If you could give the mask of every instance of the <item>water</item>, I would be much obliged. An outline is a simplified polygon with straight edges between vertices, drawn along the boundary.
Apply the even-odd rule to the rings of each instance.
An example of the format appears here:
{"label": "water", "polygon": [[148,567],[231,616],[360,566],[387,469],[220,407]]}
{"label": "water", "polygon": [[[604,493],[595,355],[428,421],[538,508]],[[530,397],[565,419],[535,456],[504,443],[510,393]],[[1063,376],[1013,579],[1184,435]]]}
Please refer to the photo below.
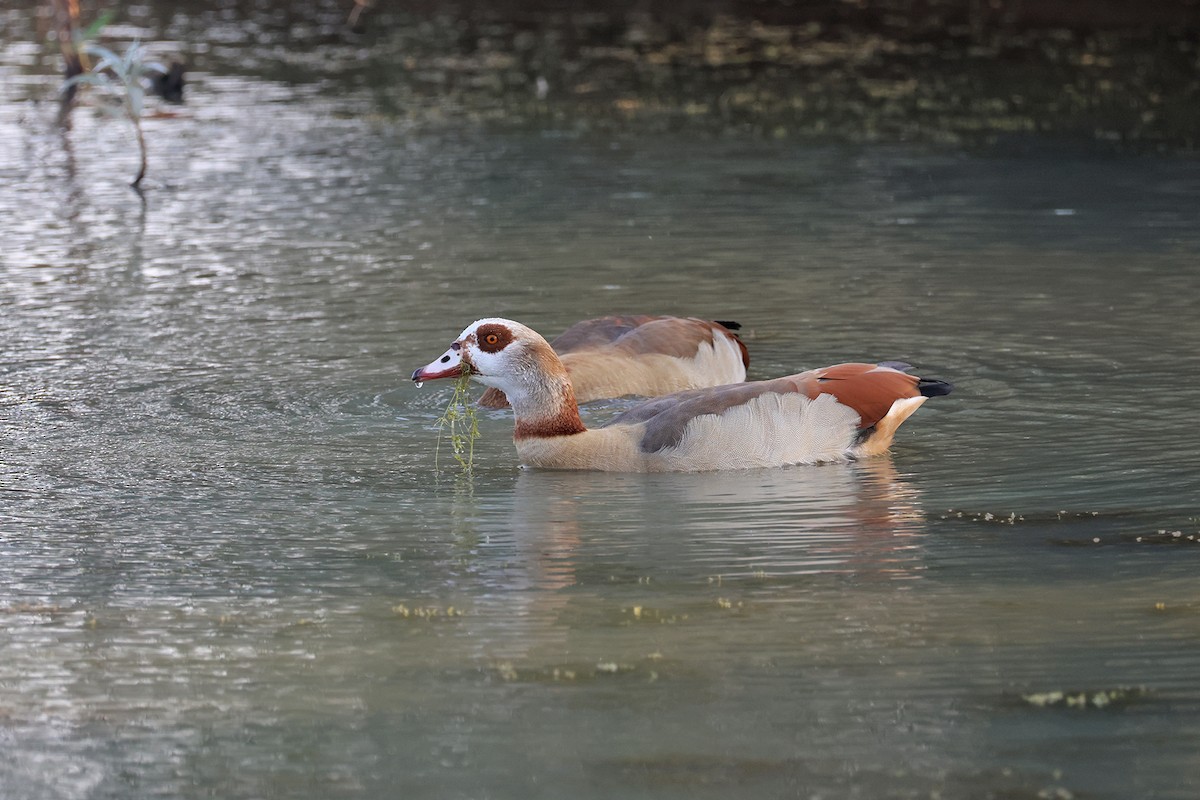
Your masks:
{"label": "water", "polygon": [[[345,101],[285,85],[201,74],[180,117],[147,121],[153,151],[145,205],[123,185],[132,163],[119,128],[83,110],[66,140],[27,97],[53,80],[18,70],[10,47],[0,97],[0,343],[0,796],[30,798],[224,797],[985,797],[1194,798],[1200,785],[1198,492],[1196,265],[1200,249],[1200,164],[1182,157],[1103,156],[1036,142],[1019,154],[626,136],[415,132],[392,120],[343,113]],[[743,322],[757,378],[850,359],[901,359],[958,386],[905,423],[891,456],[851,465],[701,475],[565,475],[515,469],[507,412],[483,414],[473,480],[434,471],[435,423],[453,390],[407,380],[474,318],[502,313],[552,335],[578,319],[613,311],[695,314]],[[1135,689],[1107,708],[1039,707],[1022,697],[1058,690],[1101,691]],[[617,400],[584,409],[593,423],[626,406]]]}

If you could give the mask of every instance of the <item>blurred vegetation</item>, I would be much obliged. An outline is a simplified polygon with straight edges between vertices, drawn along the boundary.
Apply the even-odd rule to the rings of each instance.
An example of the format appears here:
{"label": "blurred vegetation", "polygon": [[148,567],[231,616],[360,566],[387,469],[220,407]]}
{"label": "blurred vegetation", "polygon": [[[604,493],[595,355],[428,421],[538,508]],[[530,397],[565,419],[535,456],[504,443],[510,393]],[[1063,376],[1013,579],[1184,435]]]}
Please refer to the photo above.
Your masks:
{"label": "blurred vegetation", "polygon": [[325,94],[362,100],[346,112],[396,119],[416,127],[460,126],[649,132],[672,131],[849,141],[997,142],[1032,132],[1120,147],[1195,150],[1200,121],[1200,0],[1149,0],[1136,4],[1114,0],[989,0],[832,0],[729,2],[691,0],[430,2],[220,0],[151,2],[112,5],[145,39],[175,42],[192,69],[308,85]]}
{"label": "blurred vegetation", "polygon": [[139,43],[134,42],[120,55],[92,41],[86,41],[81,37],[77,51],[96,60],[84,72],[67,77],[62,88],[65,97],[81,84],[95,87],[115,102],[114,106],[101,105],[107,110],[115,107],[114,113],[127,119],[134,130],[139,152],[139,168],[130,186],[138,190],[147,170],[147,153],[145,136],[141,123],[146,89],[143,85],[143,79],[167,74],[167,68],[158,63],[143,61],[143,51]]}
{"label": "blurred vegetation", "polygon": [[789,6],[764,3],[656,3],[540,11],[536,5],[445,10],[430,15],[373,12],[365,18],[374,36],[380,104],[398,114],[459,117],[492,123],[749,133],[769,137],[814,137],[844,141],[990,141],[1014,133],[1047,132],[1120,144],[1156,144],[1194,149],[1200,125],[1200,62],[1194,13],[1110,17],[1105,28],[1094,4],[1077,4],[1079,13],[1036,17],[981,3],[811,2]]}

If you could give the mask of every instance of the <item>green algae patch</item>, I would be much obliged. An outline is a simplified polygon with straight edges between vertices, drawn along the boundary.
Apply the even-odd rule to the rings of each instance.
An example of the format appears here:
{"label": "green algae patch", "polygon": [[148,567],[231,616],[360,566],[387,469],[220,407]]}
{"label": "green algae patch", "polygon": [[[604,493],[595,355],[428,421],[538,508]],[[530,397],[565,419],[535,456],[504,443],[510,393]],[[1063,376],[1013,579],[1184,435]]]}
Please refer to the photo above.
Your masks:
{"label": "green algae patch", "polygon": [[391,610],[393,615],[398,618],[423,621],[448,620],[466,616],[465,610],[452,606],[414,605],[410,606],[404,602],[393,606]]}
{"label": "green algae patch", "polygon": [[1019,700],[1028,705],[1039,708],[1060,708],[1081,710],[1090,709],[1119,708],[1148,697],[1149,690],[1144,687],[1114,687],[1109,689],[1091,690],[1056,690],[1021,694]]}
{"label": "green algae patch", "polygon": [[636,683],[652,683],[658,681],[663,668],[663,655],[657,651],[635,659],[618,661],[609,659],[536,665],[523,665],[505,661],[491,665],[485,672],[492,679],[507,683],[546,684],[567,684],[586,685],[609,680],[630,681]]}

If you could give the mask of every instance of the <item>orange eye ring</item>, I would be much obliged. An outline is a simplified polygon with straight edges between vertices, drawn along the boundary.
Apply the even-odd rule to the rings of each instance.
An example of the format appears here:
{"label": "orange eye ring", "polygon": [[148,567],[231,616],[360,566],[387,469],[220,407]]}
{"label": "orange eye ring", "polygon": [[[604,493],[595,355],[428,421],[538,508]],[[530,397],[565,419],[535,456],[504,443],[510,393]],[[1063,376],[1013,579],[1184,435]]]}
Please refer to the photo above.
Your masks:
{"label": "orange eye ring", "polygon": [[493,333],[485,335],[484,339],[485,343],[489,345],[495,345],[498,343],[499,339],[498,335]]}

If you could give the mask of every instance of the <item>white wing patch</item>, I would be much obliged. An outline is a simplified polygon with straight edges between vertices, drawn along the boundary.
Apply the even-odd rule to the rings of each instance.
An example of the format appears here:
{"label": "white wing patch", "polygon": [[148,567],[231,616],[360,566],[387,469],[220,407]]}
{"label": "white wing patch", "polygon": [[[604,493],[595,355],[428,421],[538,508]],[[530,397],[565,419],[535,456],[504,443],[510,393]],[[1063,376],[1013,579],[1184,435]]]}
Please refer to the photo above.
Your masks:
{"label": "white wing patch", "polygon": [[696,372],[713,380],[712,385],[721,385],[744,382],[746,378],[746,369],[743,359],[743,352],[732,334],[726,334],[715,331],[712,344],[702,344],[694,360]]}
{"label": "white wing patch", "polygon": [[648,455],[650,470],[689,471],[751,468],[839,461],[850,458],[860,422],[859,414],[832,395],[823,394],[812,400],[798,393],[766,393],[719,415],[711,414],[699,416],[689,422],[678,445]]}

